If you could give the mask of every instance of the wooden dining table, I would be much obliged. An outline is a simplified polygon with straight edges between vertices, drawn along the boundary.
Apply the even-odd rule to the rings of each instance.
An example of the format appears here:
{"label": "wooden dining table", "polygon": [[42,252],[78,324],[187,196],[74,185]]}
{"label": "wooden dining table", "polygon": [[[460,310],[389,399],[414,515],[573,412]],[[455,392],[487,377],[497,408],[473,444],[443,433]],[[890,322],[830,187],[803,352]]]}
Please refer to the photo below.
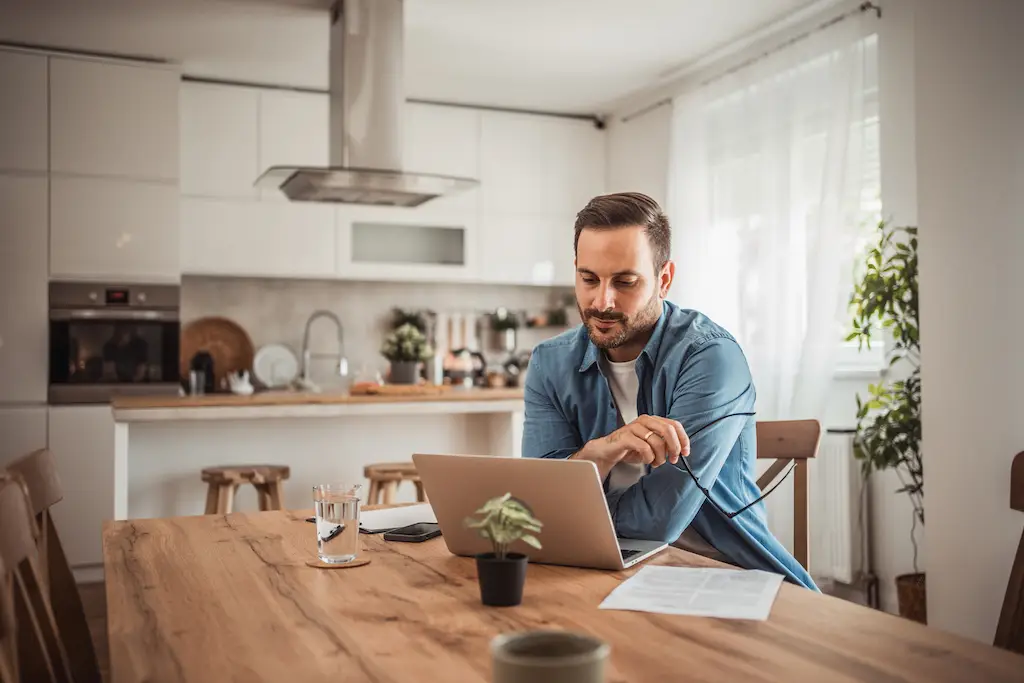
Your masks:
{"label": "wooden dining table", "polygon": [[[474,559],[450,555],[442,537],[419,543],[385,542],[380,535],[361,534],[360,557],[371,560],[366,566],[326,570],[306,565],[315,555],[314,526],[306,521],[311,511],[295,510],[107,522],[102,532],[112,681],[118,683],[169,681],[260,681],[483,682],[491,680],[490,642],[497,634],[536,629],[558,629],[589,633],[610,643],[607,683],[680,681],[936,683],[1024,681],[1024,657],[837,598],[783,583],[766,621],[716,619],[597,608],[604,598],[640,567],[617,572],[530,563],[522,605],[502,608],[481,605]],[[640,565],[725,566],[672,547]]]}

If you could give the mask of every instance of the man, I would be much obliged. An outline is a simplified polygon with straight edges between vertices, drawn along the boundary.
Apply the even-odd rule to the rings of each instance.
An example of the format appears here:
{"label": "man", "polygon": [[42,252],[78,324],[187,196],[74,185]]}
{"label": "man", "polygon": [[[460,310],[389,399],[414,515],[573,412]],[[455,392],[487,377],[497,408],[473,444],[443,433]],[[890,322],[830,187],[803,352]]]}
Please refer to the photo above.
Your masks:
{"label": "man", "polygon": [[[743,567],[778,572],[791,582],[817,591],[811,577],[768,530],[761,502],[729,518],[761,495],[756,483],[755,391],[745,356],[733,336],[702,314],[665,301],[676,270],[670,258],[670,227],[657,202],[637,192],[596,196],[577,216],[575,231],[577,305],[583,325],[537,345],[530,360],[525,390],[524,457],[588,459],[596,464],[604,484],[610,512],[619,536],[663,541]],[[683,466],[687,465],[713,502],[709,501]]]}

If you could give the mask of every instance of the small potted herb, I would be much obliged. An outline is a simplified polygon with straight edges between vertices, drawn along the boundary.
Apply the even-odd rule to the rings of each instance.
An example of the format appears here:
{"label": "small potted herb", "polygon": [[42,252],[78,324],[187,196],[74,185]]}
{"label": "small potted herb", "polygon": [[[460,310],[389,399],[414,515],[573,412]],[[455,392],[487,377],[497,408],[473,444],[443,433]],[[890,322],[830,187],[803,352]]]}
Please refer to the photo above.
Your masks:
{"label": "small potted herb", "polygon": [[419,363],[432,357],[433,351],[425,336],[417,327],[410,323],[404,323],[387,335],[381,348],[381,354],[391,362],[390,382],[396,384],[416,384],[419,376]]}
{"label": "small potted herb", "polygon": [[528,558],[524,553],[509,552],[509,547],[519,540],[537,549],[541,548],[540,541],[532,534],[541,532],[542,523],[533,517],[532,512],[526,504],[507,493],[488,501],[475,514],[483,516],[477,519],[469,518],[465,520],[466,527],[478,529],[481,536],[491,541],[492,551],[476,555],[476,560],[481,598],[483,604],[491,606],[512,606],[520,604],[525,581]]}

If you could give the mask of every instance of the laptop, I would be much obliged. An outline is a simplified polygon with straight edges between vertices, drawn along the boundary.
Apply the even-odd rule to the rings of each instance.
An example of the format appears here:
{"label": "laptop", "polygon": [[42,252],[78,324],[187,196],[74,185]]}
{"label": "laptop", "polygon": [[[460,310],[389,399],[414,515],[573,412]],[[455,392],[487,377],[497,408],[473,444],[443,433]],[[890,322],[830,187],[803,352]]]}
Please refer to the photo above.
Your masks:
{"label": "laptop", "polygon": [[464,520],[491,499],[508,493],[526,503],[543,526],[537,537],[543,547],[539,551],[518,540],[508,550],[527,554],[531,562],[589,568],[621,570],[643,561],[667,547],[665,542],[617,538],[596,465],[590,461],[470,455],[414,454],[413,460],[450,553],[461,556],[470,556],[491,550],[490,540],[480,536],[478,530],[465,527]]}

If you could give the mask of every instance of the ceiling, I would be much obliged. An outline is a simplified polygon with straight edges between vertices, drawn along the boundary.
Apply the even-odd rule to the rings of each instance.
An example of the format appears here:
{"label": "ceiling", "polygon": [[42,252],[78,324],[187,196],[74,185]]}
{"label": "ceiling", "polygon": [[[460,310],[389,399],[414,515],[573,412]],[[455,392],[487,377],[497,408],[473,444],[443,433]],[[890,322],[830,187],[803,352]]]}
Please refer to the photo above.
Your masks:
{"label": "ceiling", "polygon": [[[610,103],[655,81],[661,75],[810,4],[810,0],[425,0],[406,0],[406,93],[413,98],[557,111],[603,113]],[[0,40],[108,53],[155,56],[181,62],[187,74],[232,80],[327,89],[328,0],[0,0]]]}

